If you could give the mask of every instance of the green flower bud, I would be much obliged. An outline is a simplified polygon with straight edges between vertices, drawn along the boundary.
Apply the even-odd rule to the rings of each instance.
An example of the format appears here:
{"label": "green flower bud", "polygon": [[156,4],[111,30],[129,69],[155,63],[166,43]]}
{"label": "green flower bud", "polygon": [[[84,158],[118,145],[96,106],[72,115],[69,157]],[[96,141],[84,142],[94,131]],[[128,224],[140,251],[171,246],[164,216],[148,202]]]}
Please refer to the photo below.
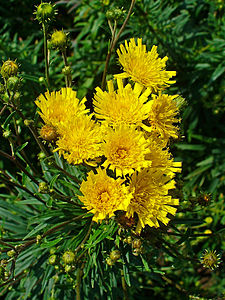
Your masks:
{"label": "green flower bud", "polygon": [[47,23],[52,20],[55,14],[56,14],[56,10],[55,10],[54,6],[49,3],[42,2],[37,8],[36,13],[35,11],[36,17],[36,19],[41,23]]}
{"label": "green flower bud", "polygon": [[55,255],[51,255],[49,258],[49,264],[54,265],[55,265],[57,260],[57,256]]}
{"label": "green flower bud", "polygon": [[106,18],[111,21],[112,20],[118,20],[122,17],[124,13],[123,10],[122,10],[118,8],[111,8],[113,9],[109,9],[106,13]]}
{"label": "green flower bud", "polygon": [[65,49],[67,46],[67,41],[68,43],[66,32],[65,34],[63,30],[59,31],[56,31],[52,34],[50,42],[51,47],[61,50]]}
{"label": "green flower bud", "polygon": [[38,191],[41,193],[48,193],[49,192],[49,188],[47,183],[45,182],[41,182],[39,183],[39,187]]}
{"label": "green flower bud", "polygon": [[111,252],[110,255],[110,259],[114,261],[116,261],[120,258],[121,254],[120,256],[120,251],[119,250],[115,250]]}
{"label": "green flower bud", "polygon": [[11,136],[11,132],[8,128],[8,130],[6,130],[2,133],[3,137],[7,139],[8,138]]}
{"label": "green flower bud", "polygon": [[72,269],[71,265],[66,265],[65,268],[65,272],[67,272],[67,273],[71,271]]}
{"label": "green flower bud", "polygon": [[73,263],[73,262],[75,258],[75,254],[71,251],[67,251],[63,254],[62,258],[65,264],[69,264]]}
{"label": "green flower bud", "polygon": [[7,252],[7,254],[9,257],[13,257],[15,254],[16,253],[15,250],[11,250]]}
{"label": "green flower bud", "polygon": [[39,83],[45,83],[45,79],[42,75],[42,77],[39,77]]}
{"label": "green flower bud", "polygon": [[72,68],[70,66],[66,66],[62,69],[62,73],[67,76],[70,75],[71,75],[72,71]]}
{"label": "green flower bud", "polygon": [[33,120],[31,120],[25,119],[24,122],[25,127],[26,126],[30,126],[33,122]]}
{"label": "green flower bud", "polygon": [[20,80],[18,77],[14,76],[13,77],[9,77],[7,81],[7,87],[9,91],[14,91],[18,89],[19,88]]}
{"label": "green flower bud", "polygon": [[36,238],[36,243],[39,244],[39,242],[40,242],[42,238],[41,235],[37,235]]}
{"label": "green flower bud", "polygon": [[45,158],[46,158],[46,156],[44,152],[40,152],[38,155],[38,159],[41,160]]}
{"label": "green flower bud", "polygon": [[17,66],[16,61],[14,61],[8,60],[4,62],[1,68],[1,74],[3,78],[8,79],[9,77],[17,75],[18,69],[18,64]]}

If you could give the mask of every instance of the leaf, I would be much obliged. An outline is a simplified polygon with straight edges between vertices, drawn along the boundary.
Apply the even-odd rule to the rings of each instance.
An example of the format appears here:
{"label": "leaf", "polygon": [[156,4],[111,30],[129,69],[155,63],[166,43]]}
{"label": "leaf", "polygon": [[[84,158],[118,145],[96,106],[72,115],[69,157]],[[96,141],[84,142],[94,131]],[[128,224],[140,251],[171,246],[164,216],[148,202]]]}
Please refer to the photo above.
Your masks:
{"label": "leaf", "polygon": [[7,126],[10,122],[13,117],[16,113],[16,111],[13,111],[6,119],[2,126],[3,129],[6,129]]}
{"label": "leaf", "polygon": [[176,147],[181,150],[185,150],[200,151],[204,151],[206,147],[206,146],[198,144],[175,144]]}

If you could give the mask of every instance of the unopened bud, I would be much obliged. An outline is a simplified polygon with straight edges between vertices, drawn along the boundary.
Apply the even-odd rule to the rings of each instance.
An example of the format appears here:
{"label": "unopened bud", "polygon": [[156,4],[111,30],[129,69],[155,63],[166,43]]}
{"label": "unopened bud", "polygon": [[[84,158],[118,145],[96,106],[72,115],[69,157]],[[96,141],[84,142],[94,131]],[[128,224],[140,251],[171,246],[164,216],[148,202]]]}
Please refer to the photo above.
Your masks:
{"label": "unopened bud", "polygon": [[49,187],[47,183],[45,182],[40,182],[39,185],[39,190],[38,188],[39,193],[48,193],[49,191]]}
{"label": "unopened bud", "polygon": [[14,61],[8,60],[4,62],[1,68],[1,74],[3,78],[8,79],[9,77],[17,75],[18,70],[18,66],[16,62]]}
{"label": "unopened bud", "polygon": [[111,8],[113,9],[109,9],[106,13],[106,18],[109,20],[118,20],[122,17],[124,13],[123,10],[122,10],[118,8]]}
{"label": "unopened bud", "polygon": [[75,258],[75,254],[71,251],[67,251],[63,254],[62,258],[65,264],[69,264],[73,263],[73,262]]}
{"label": "unopened bud", "polygon": [[56,31],[52,34],[50,42],[51,47],[61,50],[65,49],[67,47],[67,43],[68,41],[66,33],[65,34],[63,30],[59,31]]}
{"label": "unopened bud", "polygon": [[7,252],[7,254],[9,257],[13,257],[15,254],[16,253],[15,250],[11,250]]}
{"label": "unopened bud", "polygon": [[49,142],[55,142],[58,138],[58,134],[55,128],[51,125],[46,124],[46,125],[43,126],[40,131],[40,136],[45,140]]}
{"label": "unopened bud", "polygon": [[62,73],[67,76],[70,75],[71,75],[72,71],[72,68],[70,66],[66,66],[62,69]]}
{"label": "unopened bud", "polygon": [[36,19],[41,23],[47,23],[51,21],[56,13],[54,6],[49,3],[42,2],[37,8],[36,13],[35,11],[36,17]]}
{"label": "unopened bud", "polygon": [[109,266],[113,266],[115,263],[115,261],[114,261],[109,257],[106,258],[106,262]]}
{"label": "unopened bud", "polygon": [[9,91],[15,91],[19,88],[20,80],[18,77],[14,76],[10,77],[9,77],[7,81],[7,87]]}
{"label": "unopened bud", "polygon": [[57,256],[55,255],[51,255],[49,258],[49,264],[54,265],[55,265],[57,258]]}
{"label": "unopened bud", "polygon": [[134,248],[140,248],[142,244],[141,240],[139,239],[135,239],[134,241],[133,239],[132,246]]}
{"label": "unopened bud", "polygon": [[116,260],[120,259],[120,257],[121,255],[119,250],[114,250],[110,253],[110,258],[114,261],[118,261]]}

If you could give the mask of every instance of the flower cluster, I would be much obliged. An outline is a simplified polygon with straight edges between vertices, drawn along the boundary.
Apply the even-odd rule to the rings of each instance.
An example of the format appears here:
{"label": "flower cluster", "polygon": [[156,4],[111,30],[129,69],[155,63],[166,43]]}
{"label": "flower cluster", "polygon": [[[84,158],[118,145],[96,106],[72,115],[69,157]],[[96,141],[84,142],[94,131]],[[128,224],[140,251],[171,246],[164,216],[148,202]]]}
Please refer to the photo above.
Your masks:
{"label": "flower cluster", "polygon": [[[75,92],[70,88],[62,88],[59,92],[46,93],[37,99],[36,103],[40,110],[40,115],[48,128],[42,131],[47,132],[53,127],[57,135],[57,139],[52,140],[55,146],[55,150],[67,160],[69,164],[95,163],[96,170],[89,173],[86,180],[81,183],[79,197],[86,209],[93,213],[93,220],[97,222],[115,215],[116,211],[123,211],[126,217],[136,219],[136,231],[139,232],[147,225],[158,228],[161,223],[168,225],[170,215],[175,215],[179,200],[173,198],[170,194],[170,190],[175,188],[175,173],[181,171],[181,162],[174,162],[168,147],[170,138],[178,138],[179,110],[178,95],[169,95],[164,93],[164,89],[172,83],[175,83],[169,79],[177,73],[173,71],[166,71],[167,56],[162,59],[158,57],[157,47],[153,46],[150,52],[146,51],[146,46],[142,44],[142,39],[138,39],[137,44],[132,38],[129,42],[125,41],[125,48],[122,44],[118,51],[119,61],[124,69],[123,73],[114,75],[115,79],[107,82],[107,91],[97,87],[93,98],[94,111],[91,115],[85,104],[86,99],[78,100]],[[129,82],[124,82],[126,78],[130,78]]]}

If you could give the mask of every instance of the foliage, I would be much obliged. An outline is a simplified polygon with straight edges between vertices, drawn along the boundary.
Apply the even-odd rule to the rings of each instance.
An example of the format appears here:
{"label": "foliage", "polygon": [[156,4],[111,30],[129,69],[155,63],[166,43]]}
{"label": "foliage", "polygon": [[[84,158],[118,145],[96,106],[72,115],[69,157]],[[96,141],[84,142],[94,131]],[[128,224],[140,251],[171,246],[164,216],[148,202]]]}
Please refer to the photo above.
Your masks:
{"label": "foliage", "polygon": [[[34,99],[46,90],[44,54],[44,40],[38,23],[33,15],[34,7],[38,2],[12,0],[0,8],[1,33],[0,38],[0,54],[3,61],[8,59],[17,60],[20,72],[18,76],[21,80],[19,89],[20,107],[5,107],[7,94],[2,93],[1,116],[1,153],[13,153],[2,156],[0,177],[1,185],[0,203],[1,219],[1,255],[0,278],[1,294],[7,299],[75,299],[81,293],[81,299],[146,299],[174,299],[223,299],[225,286],[223,266],[224,256],[224,189],[225,145],[223,120],[224,116],[224,49],[225,44],[224,1],[216,0],[155,1],[151,0],[136,1],[131,17],[120,37],[118,45],[126,39],[143,37],[149,51],[153,44],[158,46],[160,57],[169,56],[167,70],[177,70],[177,83],[169,88],[170,94],[180,94],[186,98],[187,105],[183,107],[182,118],[181,142],[171,141],[172,152],[178,160],[183,162],[183,170],[177,181],[177,189],[172,195],[181,199],[178,213],[170,222],[168,227],[163,225],[158,228],[146,227],[138,237],[132,227],[127,227],[113,219],[105,220],[100,224],[92,223],[90,214],[86,214],[79,199],[79,183],[86,178],[90,167],[83,165],[72,166],[52,151],[52,146],[42,142],[39,137],[40,120],[35,110]],[[64,0],[55,2],[58,14],[50,25],[48,38],[55,29],[61,30],[63,26],[71,42],[65,50],[71,67],[72,84],[80,99],[87,95],[88,107],[92,110],[93,89],[101,83],[107,53],[110,48],[111,33],[105,13],[110,9],[120,7],[124,14],[117,22],[120,29],[128,12],[130,3],[118,0],[111,2],[105,0],[97,1]],[[50,49],[49,77],[52,90],[57,90],[64,86],[64,76],[61,72],[65,62],[57,49]],[[223,262],[213,272],[203,268],[200,259],[205,249],[217,250]],[[110,58],[107,79],[111,79],[113,74],[121,72],[114,50]],[[71,264],[64,261],[63,256],[68,249],[76,255]],[[121,256],[110,265],[110,253],[117,248]],[[40,190],[41,183],[47,184],[47,191]]]}

